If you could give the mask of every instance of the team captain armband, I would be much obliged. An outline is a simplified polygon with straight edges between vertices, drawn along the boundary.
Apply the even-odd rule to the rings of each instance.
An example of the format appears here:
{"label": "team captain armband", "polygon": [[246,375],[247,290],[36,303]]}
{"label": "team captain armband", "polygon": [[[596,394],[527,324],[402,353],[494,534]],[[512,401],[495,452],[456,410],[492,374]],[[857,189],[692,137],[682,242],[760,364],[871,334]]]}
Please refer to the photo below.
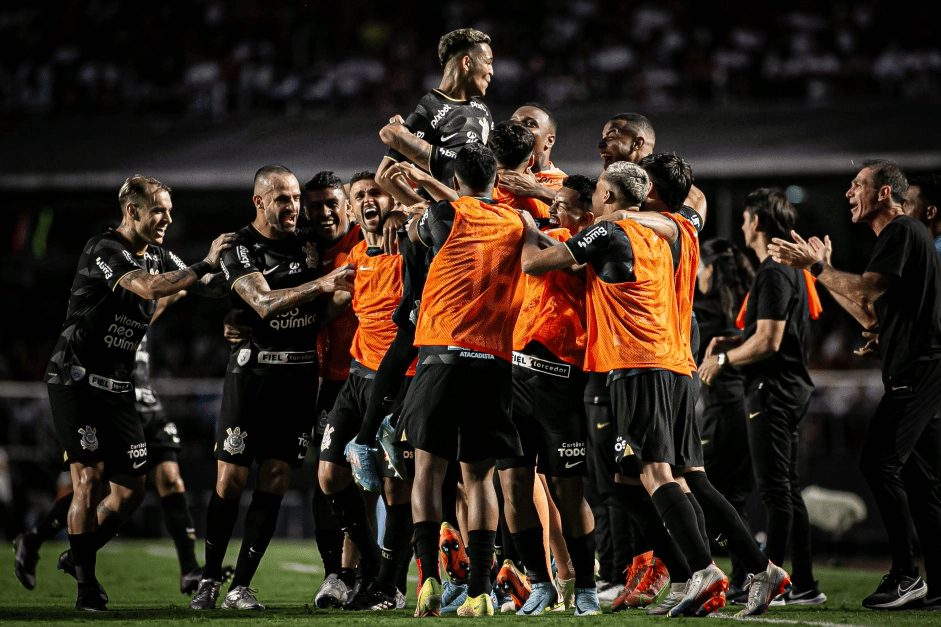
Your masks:
{"label": "team captain armband", "polygon": [[197,278],[201,278],[205,275],[212,271],[212,267],[210,263],[205,261],[201,261],[196,263],[188,267],[195,272]]}

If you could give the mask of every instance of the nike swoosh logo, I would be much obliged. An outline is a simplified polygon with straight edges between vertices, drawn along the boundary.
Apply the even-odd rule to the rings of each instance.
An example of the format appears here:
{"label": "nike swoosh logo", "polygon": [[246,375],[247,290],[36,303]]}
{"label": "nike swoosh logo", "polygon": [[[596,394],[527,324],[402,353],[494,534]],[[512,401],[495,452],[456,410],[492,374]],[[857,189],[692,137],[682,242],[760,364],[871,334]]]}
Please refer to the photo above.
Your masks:
{"label": "nike swoosh logo", "polygon": [[445,142],[448,141],[458,135],[458,133],[456,132],[446,136],[442,136],[440,139],[441,142]]}
{"label": "nike swoosh logo", "polygon": [[136,469],[140,468],[142,466],[146,463],[146,460],[142,460],[133,464],[133,468]]}
{"label": "nike swoosh logo", "polygon": [[361,271],[369,271],[373,269],[373,268],[360,265],[358,269]]}
{"label": "nike swoosh logo", "polygon": [[761,413],[761,411],[757,411],[759,412],[750,413],[748,417],[750,419],[752,419]]}
{"label": "nike swoosh logo", "polygon": [[276,270],[279,266],[280,265],[275,266],[265,270],[263,270],[262,275],[267,275]]}
{"label": "nike swoosh logo", "polygon": [[892,391],[896,391],[900,390],[907,389],[910,387],[908,386],[893,386],[892,389]]}
{"label": "nike swoosh logo", "polygon": [[610,425],[611,424],[610,421],[609,422],[599,423],[596,424],[596,425],[598,429],[602,429]]}
{"label": "nike swoosh logo", "polygon": [[585,460],[578,460],[580,461],[572,462],[568,462],[565,464],[565,468],[571,468],[581,463]]}
{"label": "nike swoosh logo", "polygon": [[329,260],[324,260],[322,263],[324,266],[332,264],[334,260],[332,259],[327,259]]}
{"label": "nike swoosh logo", "polygon": [[815,590],[811,589],[800,593],[795,593],[792,591],[790,595],[790,599],[799,599],[811,596]]}
{"label": "nike swoosh logo", "polygon": [[302,460],[306,458],[306,454],[305,454],[301,453],[303,454],[298,454],[298,459],[300,459]]}

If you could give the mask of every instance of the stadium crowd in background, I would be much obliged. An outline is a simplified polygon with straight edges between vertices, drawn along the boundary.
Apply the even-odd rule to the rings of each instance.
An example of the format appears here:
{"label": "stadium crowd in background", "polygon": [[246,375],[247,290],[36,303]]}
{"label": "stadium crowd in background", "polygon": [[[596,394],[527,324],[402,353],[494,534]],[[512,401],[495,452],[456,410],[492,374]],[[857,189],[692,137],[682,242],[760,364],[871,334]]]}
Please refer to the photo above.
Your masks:
{"label": "stadium crowd in background", "polygon": [[[660,151],[649,119],[637,113],[615,114],[602,125],[599,155],[605,168],[598,180],[556,169],[549,158],[558,133],[550,108],[530,100],[534,94],[553,102],[558,87],[508,74],[499,80],[531,88],[510,120],[495,123],[485,103],[498,62],[487,33],[461,28],[439,39],[440,80],[407,118],[393,113],[376,144],[379,166],[344,183],[327,171],[304,185],[284,166],[264,165],[254,177],[254,220],[235,234],[219,236],[206,260],[189,267],[159,246],[170,220],[170,189],[140,176],[132,203],[122,189],[122,226],[90,240],[80,262],[68,315],[47,381],[60,441],[68,456],[75,495],[67,521],[80,610],[106,610],[108,598],[95,577],[95,555],[140,501],[148,449],[133,401],[132,356],[151,321],[156,300],[187,288],[210,295],[227,292],[238,311],[226,320],[231,349],[215,443],[216,479],[207,514],[206,560],[191,609],[214,610],[225,574],[222,566],[252,465],[259,467],[225,609],[264,610],[252,580],[271,538],[292,470],[315,456],[319,487],[313,506],[325,576],[313,603],[356,611],[405,607],[404,567],[414,553],[419,573],[415,617],[574,610],[576,617],[637,606],[652,615],[704,616],[737,602],[743,616],[760,615],[776,604],[823,604],[828,600],[813,577],[807,523],[796,468],[797,433],[811,390],[805,351],[806,327],[818,309],[815,278],[870,332],[865,352],[882,357],[887,392],[873,420],[863,472],[877,498],[892,545],[892,569],[863,606],[878,609],[937,607],[938,593],[919,576],[908,527],[914,521],[930,575],[939,567],[939,388],[929,385],[941,359],[941,261],[936,253],[937,179],[907,180],[894,163],[867,162],[847,193],[855,220],[870,224],[881,238],[869,270],[860,278],[831,268],[829,239],[791,240],[794,212],[779,190],[760,189],[744,200],[743,233],[761,261],[743,304],[746,269],[725,273],[718,259],[739,259],[733,247],[711,247],[701,260],[699,240],[708,205],[684,159]],[[704,385],[724,385],[735,424],[746,422],[752,464],[728,468],[715,489],[695,412],[701,376]],[[768,545],[760,547],[727,494],[748,482],[753,467],[769,518]],[[696,310],[697,282],[707,293],[722,290],[709,346],[701,352]],[[14,569],[24,587],[36,586],[37,541],[18,540]],[[733,584],[713,560],[711,543],[721,537],[741,573]],[[650,8],[634,32],[667,34],[675,16]],[[621,90],[634,53],[625,49],[622,67],[595,68]],[[384,498],[386,527],[377,531],[368,511],[378,491]],[[607,579],[626,571],[624,582],[595,578],[595,551],[603,546]],[[221,26],[230,14],[220,5],[206,5],[206,18]],[[670,53],[666,37],[642,41],[647,52]],[[723,336],[739,306],[741,335]],[[110,322],[125,324],[121,339],[108,335]],[[193,561],[181,559],[181,576],[192,579]],[[795,580],[783,569],[789,541]],[[739,367],[741,385],[726,386]],[[598,19],[588,4],[583,19]]]}
{"label": "stadium crowd in background", "polygon": [[[348,5],[201,1],[192,6],[164,5],[139,21],[132,8],[116,0],[93,3],[67,2],[52,12],[46,2],[4,9],[0,25],[0,99],[5,115],[137,115],[150,113],[216,119],[239,114],[361,107],[386,114],[409,106],[416,95],[437,84],[437,68],[425,42],[435,40],[443,31],[474,23],[501,43],[497,71],[504,79],[491,93],[492,102],[511,105],[535,99],[550,105],[606,99],[628,99],[644,107],[668,105],[729,106],[744,102],[779,103],[783,98],[821,104],[868,97],[916,99],[941,96],[941,52],[930,21],[878,1],[783,6],[776,12],[756,13],[748,2],[730,2],[721,12],[700,4],[643,3],[631,8],[629,19],[611,20],[610,8],[601,0],[556,5],[544,11],[492,1],[472,3],[447,2],[429,6],[355,2]],[[179,46],[160,45],[172,34]],[[410,15],[420,10],[423,20]]]}

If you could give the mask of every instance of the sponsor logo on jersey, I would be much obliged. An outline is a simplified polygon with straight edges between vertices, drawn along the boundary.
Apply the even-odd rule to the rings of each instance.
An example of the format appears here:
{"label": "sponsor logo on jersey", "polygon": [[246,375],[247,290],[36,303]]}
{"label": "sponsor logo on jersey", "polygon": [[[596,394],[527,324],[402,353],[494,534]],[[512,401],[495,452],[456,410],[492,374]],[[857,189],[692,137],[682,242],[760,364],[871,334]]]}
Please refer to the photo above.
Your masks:
{"label": "sponsor logo on jersey", "polygon": [[248,255],[248,249],[243,245],[239,245],[236,249],[237,258],[244,268],[250,268],[252,265],[251,261]]}
{"label": "sponsor logo on jersey", "polygon": [[290,269],[288,274],[290,275],[299,273],[301,272],[300,263],[298,262],[291,262],[289,266]]}
{"label": "sponsor logo on jersey", "polygon": [[449,346],[448,351],[458,351],[458,357],[465,358],[493,360],[497,358],[494,355],[483,352],[476,351],[454,346]]}
{"label": "sponsor logo on jersey", "polygon": [[262,271],[262,274],[266,276],[270,274],[276,270],[280,265],[280,264],[273,266]]}
{"label": "sponsor logo on jersey", "polygon": [[113,323],[108,327],[108,334],[102,339],[109,348],[113,348],[132,351],[136,353],[139,341],[136,337],[135,330],[146,330],[149,325],[148,323],[142,322],[122,314],[120,315],[115,315]]}
{"label": "sponsor logo on jersey", "polygon": [[186,269],[187,266],[178,256],[171,252],[168,252],[170,259],[176,264],[179,269]]}
{"label": "sponsor logo on jersey", "polygon": [[95,263],[104,274],[104,279],[110,279],[113,275],[113,271],[108,264],[102,261],[101,257],[97,257]]}
{"label": "sponsor logo on jersey", "polygon": [[615,448],[615,452],[622,453],[621,457],[626,457],[634,455],[634,452],[632,448],[621,435],[616,438]]}
{"label": "sponsor logo on jersey", "polygon": [[121,393],[130,391],[133,387],[132,382],[119,381],[93,374],[90,374],[88,382],[91,386],[108,391]]}
{"label": "sponsor logo on jersey", "polygon": [[223,272],[224,276],[227,282],[230,278],[230,274],[224,260],[220,260],[220,266]]}
{"label": "sponsor logo on jersey", "polygon": [[80,443],[83,449],[91,451],[96,451],[99,445],[96,434],[96,429],[88,425],[83,429],[79,428],[78,432],[81,436]]}
{"label": "sponsor logo on jersey", "polygon": [[[317,265],[320,258],[315,245],[310,242],[304,244],[301,250],[305,253],[307,266],[314,269]],[[325,260],[324,265],[329,264]]]}
{"label": "sponsor logo on jersey", "polygon": [[239,366],[245,366],[249,362],[251,355],[251,348],[244,348],[239,351],[237,358],[237,362]]}
{"label": "sponsor logo on jersey", "polygon": [[586,248],[596,239],[605,234],[607,230],[604,225],[598,225],[588,229],[583,237],[580,241],[577,241],[577,245],[581,248]]}
{"label": "sponsor logo on jersey", "polygon": [[278,316],[278,318],[270,321],[269,326],[276,330],[303,328],[312,325],[316,322],[316,314],[300,315],[300,308],[295,308],[290,311]]}
{"label": "sponsor logo on jersey", "polygon": [[69,372],[71,377],[74,381],[79,381],[84,377],[86,372],[85,368],[78,366],[70,366]]}
{"label": "sponsor logo on jersey", "polygon": [[459,134],[457,132],[446,135],[442,135],[440,139],[441,142],[447,142]]}
{"label": "sponsor logo on jersey", "polygon": [[[572,443],[562,443],[560,447],[557,450],[560,456],[564,458],[569,457],[584,457],[586,454],[585,442],[574,442]],[[568,465],[565,467],[572,467]]]}
{"label": "sponsor logo on jersey", "polygon": [[[441,156],[452,159],[456,159],[457,155],[455,151],[447,149],[441,148],[439,150]],[[467,143],[472,143],[471,141]]]}
{"label": "sponsor logo on jersey", "polygon": [[424,132],[422,131],[417,131],[415,134],[416,137],[420,139],[423,138],[424,138]]}
{"label": "sponsor logo on jersey", "polygon": [[480,102],[476,100],[471,100],[470,105],[481,110],[489,113],[487,107]]}
{"label": "sponsor logo on jersey", "polygon": [[[139,458],[147,458],[147,447],[146,442],[141,443],[133,444],[127,452],[130,459]],[[134,465],[135,468],[139,467],[139,465]]]}
{"label": "sponsor logo on jersey", "polygon": [[130,252],[126,250],[122,250],[123,254],[127,260],[128,261],[132,263],[136,262],[135,261]]}
{"label": "sponsor logo on jersey", "polygon": [[440,122],[452,108],[450,104],[445,104],[442,108],[437,111],[430,124],[433,129],[437,129],[437,127]]}
{"label": "sponsor logo on jersey", "polygon": [[239,426],[234,429],[229,428],[225,429],[228,435],[224,442],[223,447],[225,451],[232,455],[239,454],[243,452],[245,448],[245,444],[244,440],[248,437],[248,432],[242,432]]}

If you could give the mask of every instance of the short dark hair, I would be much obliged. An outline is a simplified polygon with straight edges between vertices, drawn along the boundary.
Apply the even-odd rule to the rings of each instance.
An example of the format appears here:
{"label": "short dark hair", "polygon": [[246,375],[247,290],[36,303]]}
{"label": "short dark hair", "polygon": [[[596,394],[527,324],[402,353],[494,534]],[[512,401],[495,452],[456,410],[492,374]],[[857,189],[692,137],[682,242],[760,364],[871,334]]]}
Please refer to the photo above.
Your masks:
{"label": "short dark hair", "polygon": [[493,185],[497,167],[497,163],[492,151],[485,145],[478,143],[466,144],[457,154],[455,162],[455,172],[462,183],[473,190],[482,191]]}
{"label": "short dark hair", "polygon": [[353,174],[349,182],[350,187],[355,183],[362,180],[375,180],[376,176],[375,172],[366,170],[359,172]]}
{"label": "short dark hair", "polygon": [[597,181],[585,175],[574,174],[563,179],[562,186],[573,190],[577,193],[577,199],[583,211],[590,211],[592,208],[592,197],[596,189]]}
{"label": "short dark hair", "polygon": [[529,107],[538,109],[544,113],[545,113],[551,125],[554,132],[557,131],[558,127],[557,121],[553,114],[542,104],[534,101],[524,103],[521,107]]}
{"label": "short dark hair", "polygon": [[442,36],[439,41],[438,48],[438,58],[442,66],[446,66],[451,59],[458,56],[464,56],[476,46],[480,44],[490,44],[491,40],[489,36],[478,30],[471,28],[465,28],[452,31]]}
{"label": "short dark hair", "polygon": [[262,167],[256,172],[253,183],[253,189],[257,190],[260,185],[265,185],[269,184],[269,179],[271,175],[276,174],[284,176],[294,174],[287,168],[278,164],[271,164]]}
{"label": "short dark hair", "polygon": [[511,169],[517,167],[529,159],[532,154],[535,143],[535,138],[531,131],[520,122],[509,120],[496,124],[491,131],[487,144],[500,166]]}
{"label": "short dark hair", "polygon": [[867,168],[871,170],[872,174],[873,185],[877,190],[884,186],[889,186],[891,190],[891,197],[896,203],[901,203],[909,184],[901,168],[896,164],[888,160],[880,159],[870,159],[862,162],[862,168]]}
{"label": "short dark hair", "polygon": [[655,137],[654,129],[649,119],[640,114],[634,113],[621,113],[611,117],[608,122],[618,120],[626,122],[631,129],[635,132],[639,131],[645,135],[647,139],[654,141]]}
{"label": "short dark hair", "polygon": [[332,171],[321,171],[314,175],[304,186],[304,191],[317,191],[330,188],[334,188],[343,190],[343,180]]}
{"label": "short dark hair", "polygon": [[138,208],[143,203],[154,198],[157,192],[162,190],[170,194],[172,193],[170,187],[152,177],[146,177],[140,174],[136,174],[126,179],[121,187],[118,196],[120,207],[123,213],[124,208],[128,203]]}
{"label": "short dark hair", "polygon": [[926,174],[913,177],[908,181],[909,187],[914,186],[918,186],[920,195],[927,206],[935,206],[941,208],[941,174]]}
{"label": "short dark hair", "polygon": [[648,174],[652,183],[656,186],[658,194],[671,212],[679,211],[688,195],[693,182],[692,171],[688,163],[673,153],[656,153],[645,157],[638,163]]}
{"label": "short dark hair", "polygon": [[759,222],[758,230],[762,231],[770,238],[790,239],[789,235],[796,221],[796,210],[787,198],[783,190],[779,188],[759,188],[747,195],[745,202],[745,210],[751,215],[757,215]]}

